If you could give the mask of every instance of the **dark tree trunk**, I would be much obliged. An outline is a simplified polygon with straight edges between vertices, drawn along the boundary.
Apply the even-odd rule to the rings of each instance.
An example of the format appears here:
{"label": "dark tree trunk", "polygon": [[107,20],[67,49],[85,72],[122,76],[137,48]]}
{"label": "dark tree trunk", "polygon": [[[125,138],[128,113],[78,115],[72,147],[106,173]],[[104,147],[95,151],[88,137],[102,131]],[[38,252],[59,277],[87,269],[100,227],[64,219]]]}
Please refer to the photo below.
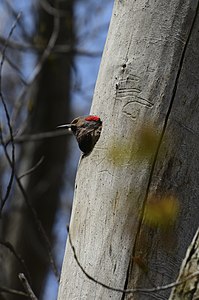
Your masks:
{"label": "dark tree trunk", "polygon": [[[63,181],[63,177],[68,145],[67,137],[59,137],[48,139],[38,142],[29,142],[21,147],[21,160],[19,168],[26,170],[33,166],[42,158],[43,160],[40,166],[31,174],[23,179],[23,184],[30,202],[35,209],[46,231],[47,235],[53,244],[53,238],[52,231],[55,220],[56,213],[59,206],[60,193]],[[33,101],[33,105],[26,132],[28,134],[54,130],[58,124],[62,123],[69,119],[70,111],[70,98],[71,66],[73,58],[72,54],[50,54],[43,66],[37,81],[34,86],[32,95]],[[6,239],[12,243],[23,258],[29,270],[31,281],[31,287],[40,300],[49,268],[49,261],[43,240],[40,235],[30,212],[26,205],[20,191],[16,191],[16,197],[6,225],[7,231]],[[74,41],[73,20],[73,7],[74,1],[60,1],[59,9],[66,13],[65,17],[60,18],[60,30],[56,44],[73,45]],[[38,26],[40,30],[38,37],[43,41],[47,41],[52,33],[53,27],[53,17],[43,10],[39,12],[39,19]],[[14,258],[10,263],[8,272],[9,276],[8,285],[13,288],[22,289],[18,279],[18,273],[23,272]],[[22,299],[14,296],[8,299]]]}

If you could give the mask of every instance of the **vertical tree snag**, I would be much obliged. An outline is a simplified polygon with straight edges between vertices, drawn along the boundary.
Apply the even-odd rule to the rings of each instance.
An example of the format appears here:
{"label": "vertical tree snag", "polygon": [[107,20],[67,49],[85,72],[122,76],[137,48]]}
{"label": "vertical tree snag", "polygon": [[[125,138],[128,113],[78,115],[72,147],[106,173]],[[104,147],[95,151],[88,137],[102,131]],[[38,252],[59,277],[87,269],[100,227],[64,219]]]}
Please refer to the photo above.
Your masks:
{"label": "vertical tree snag", "polygon": [[[199,275],[199,231],[198,229],[187,251],[185,258],[182,263],[179,275],[178,280],[182,280],[194,272],[198,272]],[[199,279],[198,281],[199,276],[195,276],[185,283],[185,284],[174,287],[170,296],[169,300],[192,299],[198,299],[199,295],[199,289],[198,287],[199,283]]]}
{"label": "vertical tree snag", "polygon": [[[111,286],[123,289],[140,287],[147,288],[167,284],[175,280],[187,248],[199,224],[198,214],[199,204],[199,167],[198,138],[199,110],[198,102],[199,90],[198,80],[199,76],[198,60],[199,26],[198,1],[192,0],[126,1],[116,0],[114,6],[112,18],[100,68],[91,112],[100,116],[103,122],[102,134],[92,153],[80,160],[76,181],[74,202],[70,228],[71,237],[78,259],[86,272],[94,278]],[[89,279],[78,266],[69,243],[67,244],[58,299],[148,299],[167,299],[170,291],[160,291],[156,293],[135,293],[131,295],[107,289]],[[180,209],[177,220],[171,231],[147,225],[144,216],[144,211],[152,196],[156,197],[171,195],[178,200]],[[152,123],[158,137],[157,143],[149,157],[136,161],[133,157],[140,154],[139,133],[141,127],[150,128]],[[128,158],[119,165],[113,163],[109,153],[113,143],[121,148],[128,144]]]}

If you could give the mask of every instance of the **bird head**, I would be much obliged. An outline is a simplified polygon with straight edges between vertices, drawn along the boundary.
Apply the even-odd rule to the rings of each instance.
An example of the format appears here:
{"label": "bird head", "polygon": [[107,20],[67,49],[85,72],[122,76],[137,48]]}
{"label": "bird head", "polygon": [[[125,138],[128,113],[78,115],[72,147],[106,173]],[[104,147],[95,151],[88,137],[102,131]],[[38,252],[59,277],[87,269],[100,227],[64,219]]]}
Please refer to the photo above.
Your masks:
{"label": "bird head", "polygon": [[91,115],[87,116],[83,116],[75,118],[70,124],[66,124],[58,126],[57,128],[67,128],[71,130],[75,136],[77,140],[80,150],[86,155],[90,153],[94,147],[100,136],[102,128],[102,123],[101,119],[97,116]]}
{"label": "bird head", "polygon": [[61,128],[59,129],[66,128],[71,129],[74,134],[75,134],[77,130],[84,127],[84,128],[88,127],[88,128],[93,126],[96,127],[102,125],[102,121],[101,121],[100,117],[93,115],[89,115],[87,116],[82,116],[75,118],[70,124],[66,124],[60,125],[56,128]]}

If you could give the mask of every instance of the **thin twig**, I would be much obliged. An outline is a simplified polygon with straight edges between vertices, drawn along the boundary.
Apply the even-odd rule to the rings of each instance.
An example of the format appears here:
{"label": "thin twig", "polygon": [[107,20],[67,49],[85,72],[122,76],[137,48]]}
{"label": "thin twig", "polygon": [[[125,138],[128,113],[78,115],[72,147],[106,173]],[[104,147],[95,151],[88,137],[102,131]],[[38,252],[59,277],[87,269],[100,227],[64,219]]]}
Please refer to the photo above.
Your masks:
{"label": "thin twig", "polygon": [[50,263],[52,267],[52,269],[56,277],[58,282],[59,282],[59,273],[54,260],[53,257],[50,243],[46,233],[40,220],[38,217],[37,213],[33,206],[32,206],[24,189],[18,177],[16,177],[16,180],[19,187],[21,191],[25,201],[33,217],[33,219],[37,227],[37,228],[41,235],[42,239],[44,242],[46,249],[48,253]]}
{"label": "thin twig", "polygon": [[18,296],[30,297],[29,296],[29,295],[21,291],[5,287],[1,286],[0,287],[0,292],[11,294]]}
{"label": "thin twig", "polygon": [[19,181],[20,180],[24,177],[31,174],[41,165],[44,160],[44,156],[42,156],[38,162],[31,168],[19,176],[18,177]]}
{"label": "thin twig", "polygon": [[37,213],[33,206],[32,206],[24,189],[19,179],[15,174],[16,181],[20,189],[26,203],[33,217],[33,219],[36,225],[38,230],[40,233],[46,247],[46,249],[48,253],[50,263],[52,267],[54,273],[56,277],[58,282],[59,282],[59,274],[52,254],[51,247],[49,240],[41,222],[39,218],[38,217]]}
{"label": "thin twig", "polygon": [[67,15],[68,14],[64,11],[56,8],[50,5],[48,1],[46,0],[40,0],[40,2],[39,2],[43,9],[49,14],[53,16],[60,17],[66,17]]}
{"label": "thin twig", "polygon": [[[36,141],[42,141],[40,140],[51,138],[58,137],[70,134],[70,131],[63,129],[64,130],[58,129],[60,130],[48,131],[50,132],[45,132],[34,134],[27,134],[14,137],[14,141],[15,145],[17,143],[29,142]],[[7,144],[11,141],[9,140],[5,143]]]}
{"label": "thin twig", "polygon": [[[15,171],[14,169],[14,174],[16,181],[24,199],[27,206],[30,212],[31,213],[36,226],[40,234],[45,246],[48,253],[49,261],[56,278],[59,283],[59,273],[52,255],[51,246],[49,240],[41,222],[40,219],[39,219],[36,211],[30,202],[25,190],[22,184]],[[0,132],[0,136],[1,142],[3,146],[4,152],[6,156],[8,162],[12,170],[13,167],[12,162],[9,155],[1,134],[1,130]]]}
{"label": "thin twig", "polygon": [[38,62],[33,71],[27,80],[27,84],[21,92],[16,102],[15,109],[12,116],[12,124],[17,117],[21,107],[23,105],[23,101],[20,100],[25,96],[29,89],[35,81],[37,78],[42,68],[44,63],[49,56],[55,44],[59,33],[60,23],[59,18],[55,16],[54,19],[53,30],[51,36],[45,49],[41,57]]}
{"label": "thin twig", "polygon": [[15,174],[16,181],[20,189],[24,199],[33,217],[33,219],[35,223],[38,230],[39,231],[43,241],[44,241],[45,246],[48,253],[50,263],[52,267],[52,269],[56,277],[58,282],[59,282],[59,273],[54,260],[53,257],[50,243],[46,233],[40,220],[38,217],[37,213],[33,206],[32,206],[24,189],[20,181],[16,176]]}
{"label": "thin twig", "polygon": [[86,277],[93,282],[109,290],[115,291],[117,292],[129,294],[132,293],[156,293],[160,291],[170,289],[176,286],[178,286],[182,284],[195,277],[199,277],[199,271],[197,271],[193,273],[181,280],[173,282],[169,284],[161,286],[158,286],[154,288],[140,288],[128,289],[124,289],[112,287],[96,279],[89,274],[87,272],[81,264],[77,256],[75,248],[72,242],[71,236],[68,225],[67,227],[68,233],[68,237],[69,243],[71,247],[75,260],[77,264]]}
{"label": "thin twig", "polygon": [[[71,53],[76,55],[90,57],[92,58],[101,57],[102,53],[102,51],[90,51],[86,49],[78,47],[73,47],[69,45],[65,44],[58,44],[54,46],[52,50],[52,53],[61,54],[71,54]],[[35,52],[36,51],[41,52],[45,50],[45,46],[43,45],[35,44],[31,44],[19,42],[17,42],[13,40],[9,40],[8,45],[8,47],[16,50],[23,51],[31,51]],[[2,36],[0,36],[0,44],[2,44],[5,42],[5,38]]]}
{"label": "thin twig", "polygon": [[[0,139],[3,146],[4,152],[12,171],[12,177],[10,180],[6,195],[1,204],[2,209],[4,205],[10,192],[13,179],[15,177],[17,183],[25,201],[27,206],[29,209],[33,217],[33,219],[40,234],[45,246],[48,253],[50,263],[52,267],[54,274],[59,282],[59,274],[52,254],[51,247],[49,240],[46,234],[41,222],[38,217],[36,211],[31,204],[25,191],[16,173],[15,169],[14,148],[13,135],[11,123],[9,114],[5,103],[3,97],[1,102],[3,102],[6,113],[7,120],[10,132],[10,139],[12,146],[12,160],[8,153],[6,145],[3,138],[2,132],[0,129]],[[54,26],[52,34],[47,46],[40,60],[30,77],[28,84],[31,85],[37,77],[42,67],[44,62],[50,54],[51,50],[55,43],[58,35],[59,29],[59,19],[55,17],[54,20]],[[1,68],[3,64],[5,51],[10,37],[13,31],[16,26],[16,21],[10,32],[2,55]],[[23,96],[24,92],[20,95]],[[18,19],[21,16],[19,15]]]}
{"label": "thin twig", "polygon": [[[9,155],[6,148],[6,144],[4,142],[2,132],[0,127],[0,138],[1,144],[3,147],[6,158],[8,158],[8,156],[11,163],[12,165],[13,163],[13,168],[11,168],[11,173],[9,181],[7,187],[6,193],[3,199],[1,196],[0,211],[0,217],[2,212],[2,211],[5,204],[8,198],[12,187],[12,183],[14,179],[14,174],[15,170],[13,162],[14,161],[10,159]],[[12,139],[11,142],[13,146],[13,135],[11,135],[12,137]],[[12,154],[12,158],[13,160],[13,155]]]}
{"label": "thin twig", "polygon": [[16,251],[12,244],[9,242],[4,241],[0,240],[0,244],[7,248],[15,257],[28,277],[29,281],[30,279],[30,275],[27,267],[23,259],[22,258]]}
{"label": "thin twig", "polygon": [[27,279],[23,273],[20,273],[18,276],[24,288],[28,295],[31,300],[38,300],[33,291]]}
{"label": "thin twig", "polygon": [[[18,25],[18,29],[20,29],[20,30],[23,35],[23,37],[30,41],[32,37],[32,36],[27,33],[26,29],[28,29],[27,26],[26,27],[23,21],[23,19],[22,17],[19,21]],[[10,0],[4,0],[5,4],[6,5],[9,12],[9,16],[10,15],[15,19],[17,18],[18,12],[16,12],[14,8],[13,8]]]}
{"label": "thin twig", "polygon": [[22,83],[25,85],[27,85],[27,84],[21,71],[17,64],[16,64],[6,55],[5,54],[5,59],[12,69],[16,71],[19,79],[21,82]]}
{"label": "thin twig", "polygon": [[[9,129],[10,139],[12,147],[12,155],[11,153],[12,160],[11,158],[12,163],[12,167],[9,181],[7,187],[6,193],[4,197],[1,202],[0,211],[0,216],[2,211],[2,210],[9,196],[11,190],[14,177],[15,165],[15,147],[13,139],[13,130],[11,124],[10,116],[8,110],[7,105],[4,99],[2,91],[2,70],[4,62],[6,50],[8,45],[8,42],[11,37],[13,33],[21,16],[21,13],[19,13],[12,27],[11,28],[7,38],[2,52],[2,56],[0,64],[0,97],[5,113],[7,121],[7,124]],[[1,139],[3,143],[3,135]],[[2,132],[0,132],[0,135],[2,135]]]}

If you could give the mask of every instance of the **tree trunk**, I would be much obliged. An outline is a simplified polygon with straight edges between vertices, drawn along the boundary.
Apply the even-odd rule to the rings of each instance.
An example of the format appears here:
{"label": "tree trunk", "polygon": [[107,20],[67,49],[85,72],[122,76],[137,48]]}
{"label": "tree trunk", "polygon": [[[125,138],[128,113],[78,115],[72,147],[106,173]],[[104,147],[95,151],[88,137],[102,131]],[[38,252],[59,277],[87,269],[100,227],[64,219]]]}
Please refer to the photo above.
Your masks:
{"label": "tree trunk", "polygon": [[[91,112],[100,116],[103,121],[103,130],[99,141],[91,154],[81,159],[75,185],[75,194],[70,228],[71,238],[78,258],[85,271],[95,279],[113,287],[124,289],[140,287],[149,288],[166,284],[175,280],[183,257],[199,224],[198,213],[199,180],[198,130],[199,119],[198,104],[199,88],[198,83],[199,71],[198,30],[199,26],[198,1],[189,0],[153,1],[117,1],[114,6],[112,19],[99,73]],[[85,276],[77,264],[69,243],[67,243],[58,300],[69,299],[167,299],[170,291],[161,291],[157,294],[127,294],[106,289]],[[158,227],[149,226],[144,219],[145,209],[150,202],[151,197],[164,197],[170,195],[179,201],[180,211],[175,227],[172,232]],[[150,156],[139,161],[131,158],[141,154],[139,132],[141,128],[149,128],[155,126],[158,141]],[[124,149],[129,155],[128,159],[119,165],[113,163],[114,157],[109,156],[113,143],[120,145],[116,150]]]}
{"label": "tree trunk", "polygon": [[[19,170],[20,169],[21,174],[34,166],[43,158],[43,160],[39,167],[21,181],[32,206],[36,211],[49,239],[53,244],[54,238],[52,233],[56,215],[59,205],[60,194],[63,184],[63,178],[68,147],[68,141],[66,137],[58,137],[35,142],[29,142],[23,145],[21,149]],[[31,134],[42,132],[55,130],[57,125],[64,123],[70,117],[70,91],[71,75],[72,53],[65,56],[58,54],[51,54],[43,65],[37,81],[32,89],[33,107],[28,122],[26,133]],[[41,299],[49,269],[49,259],[45,244],[36,225],[33,217],[22,196],[21,191],[15,190],[15,197],[14,206],[9,213],[9,218],[5,226],[7,231],[6,239],[13,244],[16,250],[23,258],[29,271],[31,280],[31,286],[36,295]],[[63,1],[59,1],[59,9],[65,13],[65,17],[59,19],[60,27],[56,44],[63,44],[72,46],[74,41],[73,20],[73,7],[74,1],[60,4]],[[53,16],[50,15],[39,6],[39,22],[38,26],[42,32],[36,33],[43,42],[48,41],[53,29]],[[21,267],[14,257],[8,259],[8,286],[17,289],[21,289],[21,284],[18,278],[18,274],[23,271]],[[19,299],[15,296],[6,296],[10,299]]]}
{"label": "tree trunk", "polygon": [[[197,272],[199,273],[199,231],[198,229],[191,244],[188,249],[184,260],[183,261],[178,279],[178,281],[181,281],[191,274]],[[195,276],[189,280],[184,284],[177,286],[173,289],[171,294],[169,300],[178,300],[185,299],[190,300],[199,299],[199,279],[198,281],[199,276]]]}

